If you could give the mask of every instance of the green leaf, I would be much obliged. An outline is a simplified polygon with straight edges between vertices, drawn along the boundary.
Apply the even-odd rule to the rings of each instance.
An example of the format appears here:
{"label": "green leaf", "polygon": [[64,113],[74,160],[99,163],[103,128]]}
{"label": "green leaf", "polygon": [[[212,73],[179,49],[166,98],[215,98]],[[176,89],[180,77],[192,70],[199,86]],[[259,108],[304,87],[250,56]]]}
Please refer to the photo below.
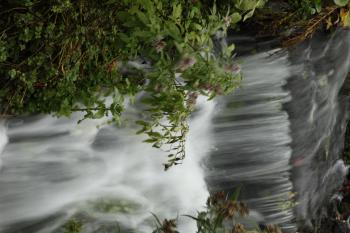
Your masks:
{"label": "green leaf", "polygon": [[322,0],[315,0],[314,5],[315,3],[315,8],[317,13],[320,13],[322,9]]}
{"label": "green leaf", "polygon": [[215,93],[211,93],[209,96],[208,101],[209,101],[215,98],[216,96],[216,94]]}
{"label": "green leaf", "polygon": [[135,122],[136,124],[147,127],[148,125],[149,127],[149,123],[144,121],[139,120]]}
{"label": "green leaf", "polygon": [[203,28],[200,24],[196,23],[193,23],[192,26],[196,29],[200,31],[204,29]]}
{"label": "green leaf", "polygon": [[157,214],[155,214],[151,212],[151,213],[156,220],[157,224],[160,226],[162,226],[162,224],[158,217],[155,215]]}
{"label": "green leaf", "polygon": [[242,18],[241,14],[240,14],[236,12],[234,13],[230,16],[231,18],[231,25],[233,25],[239,22],[239,20],[240,22]]}
{"label": "green leaf", "polygon": [[[128,12],[131,14],[137,14],[138,11],[139,13],[139,9],[138,5],[135,5],[129,9]],[[119,12],[118,15],[120,14]]]}
{"label": "green leaf", "polygon": [[237,8],[243,11],[247,11],[255,9],[259,2],[260,1],[252,0],[236,0],[235,3],[236,8]]}
{"label": "green leaf", "polygon": [[215,2],[214,2],[212,10],[212,14],[215,15],[217,14],[217,7]]}
{"label": "green leaf", "polygon": [[130,39],[125,33],[118,33],[119,38],[124,42],[127,43],[129,43]]}
{"label": "green leaf", "polygon": [[190,18],[193,18],[196,14],[200,14],[200,10],[196,7],[192,7],[190,14]]}
{"label": "green leaf", "polygon": [[230,197],[230,200],[233,201],[237,201],[239,196],[241,192],[241,187],[238,187]]}
{"label": "green leaf", "polygon": [[248,13],[247,13],[244,15],[243,22],[249,18],[251,18],[253,16],[255,9],[250,10]]}
{"label": "green leaf", "polygon": [[136,14],[143,24],[144,23],[146,25],[148,25],[150,22],[148,18],[143,12],[139,11],[137,11]]}
{"label": "green leaf", "polygon": [[153,143],[158,141],[158,139],[154,138],[150,138],[143,141],[144,142],[149,143]]}
{"label": "green leaf", "polygon": [[11,78],[17,77],[16,76],[17,72],[16,69],[11,69],[11,71],[10,69],[8,73]]}
{"label": "green leaf", "polygon": [[174,22],[168,21],[166,21],[165,24],[166,30],[168,35],[174,38],[176,41],[181,42],[182,40],[182,38],[181,33],[179,29]]}
{"label": "green leaf", "polygon": [[182,10],[182,6],[179,2],[179,4],[173,3],[173,7],[172,18],[176,21],[180,19],[181,18]]}
{"label": "green leaf", "polygon": [[152,131],[153,132],[150,132],[146,133],[150,136],[154,138],[161,138],[162,136],[160,133]]}
{"label": "green leaf", "polygon": [[349,0],[334,0],[334,3],[337,5],[342,7],[348,4]]}
{"label": "green leaf", "polygon": [[94,115],[94,116],[95,119],[99,119],[103,117],[104,117],[104,116],[106,112],[104,108],[100,108]]}
{"label": "green leaf", "polygon": [[66,97],[66,100],[65,98],[61,104],[60,109],[59,115],[60,114],[64,116],[69,116],[71,113],[71,107],[70,102]]}
{"label": "green leaf", "polygon": [[144,6],[147,11],[149,12],[153,11],[154,7],[154,5],[151,0],[139,0],[141,6]]}
{"label": "green leaf", "polygon": [[190,215],[181,215],[189,218],[190,218],[196,221],[200,221],[200,219]]}
{"label": "green leaf", "polygon": [[135,133],[138,135],[144,133],[147,129],[144,127]]}
{"label": "green leaf", "polygon": [[233,52],[235,48],[235,44],[231,44],[231,45],[226,47],[226,49],[224,46],[225,50],[223,52],[224,56],[228,57],[227,58],[231,57],[232,53]]}
{"label": "green leaf", "polygon": [[161,148],[161,144],[159,143],[154,143],[152,146],[152,147],[160,149],[158,148]]}

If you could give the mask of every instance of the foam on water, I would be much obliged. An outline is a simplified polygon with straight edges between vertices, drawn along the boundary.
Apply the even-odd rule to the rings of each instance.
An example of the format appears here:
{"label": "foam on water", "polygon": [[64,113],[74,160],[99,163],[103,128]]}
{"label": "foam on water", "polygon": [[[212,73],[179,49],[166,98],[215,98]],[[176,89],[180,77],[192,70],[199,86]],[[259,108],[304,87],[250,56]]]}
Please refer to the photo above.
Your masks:
{"label": "foam on water", "polygon": [[[153,219],[151,212],[156,214],[160,217],[175,218],[177,214],[194,214],[204,206],[208,194],[200,165],[201,158],[205,156],[210,147],[210,125],[207,124],[213,111],[214,103],[206,103],[202,100],[201,108],[194,119],[190,123],[191,131],[187,145],[187,157],[184,164],[164,173],[162,165],[166,158],[163,153],[147,144],[141,143],[142,138],[134,135],[135,131],[128,128],[116,128],[108,125],[97,130],[96,125],[100,123],[95,121],[86,121],[76,126],[76,119],[58,119],[50,117],[40,117],[29,119],[8,121],[8,131],[9,143],[2,154],[3,162],[3,169],[0,174],[0,231],[13,232],[19,229],[24,229],[28,232],[49,232],[56,228],[71,216],[83,209],[88,212],[96,226],[87,226],[83,232],[94,232],[98,222],[113,223],[117,221],[122,225],[129,228],[135,228],[142,232],[150,232]],[[139,207],[131,213],[108,213],[95,210],[89,203],[103,199],[127,202]],[[186,232],[195,232],[195,223],[184,218],[181,222],[181,227]],[[57,214],[52,221],[44,220],[49,216]],[[2,143],[5,138],[2,132]]]}
{"label": "foam on water", "polygon": [[[164,173],[162,166],[166,154],[141,142],[144,138],[134,135],[136,129],[127,121],[123,127],[104,126],[97,128],[101,121],[87,121],[77,125],[78,115],[69,119],[46,116],[19,118],[0,123],[0,158],[2,162],[0,173],[0,232],[11,233],[22,231],[29,233],[47,233],[56,229],[71,217],[78,215],[88,220],[83,229],[84,233],[101,232],[101,226],[111,226],[117,222],[124,228],[136,229],[140,232],[150,232],[154,221],[151,212],[162,218],[174,218],[178,214],[194,214],[203,207],[210,192],[223,191],[230,193],[241,187],[241,198],[251,207],[251,216],[245,222],[280,224],[286,232],[294,232],[297,223],[307,222],[319,214],[319,208],[342,182],[348,170],[339,158],[342,148],[347,113],[346,102],[342,102],[339,92],[350,66],[350,32],[338,31],[330,36],[320,35],[290,50],[274,50],[241,58],[243,65],[244,78],[241,88],[231,95],[218,99],[218,103],[201,100],[199,110],[190,121],[190,134],[186,143],[187,157],[183,164]],[[187,233],[195,232],[196,225],[189,218],[180,217],[180,231]],[[291,198],[291,191],[296,195],[297,206]]]}

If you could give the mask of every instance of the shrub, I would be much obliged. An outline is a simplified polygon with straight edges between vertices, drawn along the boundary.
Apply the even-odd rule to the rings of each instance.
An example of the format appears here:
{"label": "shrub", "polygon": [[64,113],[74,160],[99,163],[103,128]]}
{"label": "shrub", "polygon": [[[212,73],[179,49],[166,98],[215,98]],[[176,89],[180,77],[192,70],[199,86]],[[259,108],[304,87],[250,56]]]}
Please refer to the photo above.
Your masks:
{"label": "shrub", "polygon": [[166,0],[105,0],[101,1],[71,0],[9,0],[0,2],[0,112],[4,115],[15,115],[36,113],[53,114],[57,116],[68,116],[77,111],[85,113],[83,119],[109,117],[111,122],[119,122],[127,101],[134,102],[140,95],[147,108],[142,121],[137,122],[141,127],[140,133],[148,134],[147,142],[156,147],[171,145],[167,167],[179,163],[184,157],[184,143],[188,129],[187,120],[194,106],[198,95],[206,95],[211,99],[218,95],[229,93],[238,86],[241,78],[239,67],[233,60],[234,45],[222,47],[221,56],[213,56],[213,36],[220,31],[224,35],[229,27],[251,16],[256,8],[263,4],[263,0],[231,1],[231,8],[225,7],[218,9],[212,1],[183,0],[170,1]]}

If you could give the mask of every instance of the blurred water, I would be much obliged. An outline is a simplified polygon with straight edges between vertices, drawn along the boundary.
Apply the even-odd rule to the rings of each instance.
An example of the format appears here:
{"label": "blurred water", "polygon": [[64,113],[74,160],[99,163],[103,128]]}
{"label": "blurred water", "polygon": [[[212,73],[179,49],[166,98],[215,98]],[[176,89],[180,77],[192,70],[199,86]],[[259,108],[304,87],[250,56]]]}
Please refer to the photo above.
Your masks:
{"label": "blurred water", "polygon": [[[191,130],[187,147],[188,159],[181,165],[164,173],[162,164],[166,158],[160,151],[153,148],[149,145],[142,143],[143,138],[134,136],[135,130],[128,128],[115,128],[109,125],[97,130],[96,126],[102,122],[88,121],[76,126],[76,119],[57,119],[50,117],[39,117],[11,120],[6,123],[9,142],[1,155],[3,166],[0,172],[0,232],[17,232],[22,229],[26,232],[50,232],[80,210],[84,210],[93,224],[88,225],[84,228],[84,232],[100,232],[99,223],[106,225],[118,222],[131,229],[135,228],[142,232],[150,232],[152,227],[150,223],[154,221],[151,212],[163,217],[174,218],[178,214],[194,214],[203,207],[208,194],[199,162],[209,149],[210,143],[210,127],[207,123],[213,111],[214,102],[203,104],[196,117],[190,122]],[[110,213],[96,210],[87,204],[94,200],[120,200],[136,207],[129,213]],[[195,223],[185,218],[180,226],[187,232],[194,232]],[[0,137],[4,137],[3,130]]]}
{"label": "blurred water", "polygon": [[[319,214],[320,208],[329,198],[331,194],[343,181],[347,168],[339,158],[342,149],[347,115],[347,100],[339,95],[339,91],[349,71],[350,63],[350,36],[348,31],[338,31],[330,35],[317,34],[314,38],[294,48],[287,50],[276,49],[251,55],[240,56],[244,78],[241,88],[231,95],[220,98],[215,102],[208,102],[203,98],[190,122],[190,133],[187,143],[187,157],[183,164],[164,172],[162,167],[165,157],[163,153],[141,142],[143,138],[135,135],[132,116],[122,127],[106,126],[96,127],[104,121],[86,121],[79,125],[75,124],[80,116],[75,114],[71,119],[40,116],[12,119],[0,123],[0,233],[34,232],[45,233],[53,231],[74,215],[88,220],[83,229],[85,233],[100,232],[105,228],[108,232],[119,223],[125,233],[137,228],[139,232],[151,232],[153,220],[151,212],[162,218],[174,218],[178,214],[194,214],[204,206],[209,192],[224,191],[231,193],[241,187],[241,197],[252,209],[250,218],[244,220],[247,224],[266,223],[278,224],[287,232],[294,232],[297,224],[309,224],[310,220]],[[180,230],[184,233],[195,232],[195,224],[187,218],[180,217]]]}
{"label": "blurred water", "polygon": [[296,208],[296,218],[298,222],[310,226],[310,219],[321,216],[320,207],[328,202],[332,194],[342,184],[348,169],[340,158],[344,145],[344,138],[348,116],[348,98],[339,94],[350,68],[350,30],[339,30],[331,34],[319,33],[310,40],[303,43],[296,48],[290,51],[290,59],[294,67],[293,75],[288,80],[287,88],[291,91],[292,101],[284,106],[288,111],[291,123],[292,149],[292,158],[291,162],[294,166],[292,180],[299,204]]}
{"label": "blurred water", "polygon": [[290,199],[290,194],[292,187],[290,180],[290,167],[291,149],[289,145],[291,140],[289,127],[290,123],[287,112],[283,108],[283,104],[291,100],[289,91],[282,89],[291,73],[292,67],[288,59],[287,51],[274,50],[264,53],[243,57],[243,65],[244,79],[240,89],[229,96],[223,97],[219,105],[219,110],[213,119],[214,142],[216,146],[216,150],[212,152],[207,161],[206,178],[210,192],[224,190],[231,193],[241,188],[240,196],[256,214],[255,219],[250,219],[253,223],[257,221],[283,225],[284,229],[292,229],[296,226],[290,223],[293,218],[293,209],[285,205]]}
{"label": "blurred water", "polygon": [[[264,222],[278,224],[287,232],[295,232],[297,226],[311,226],[311,220],[325,214],[321,208],[328,203],[333,193],[341,186],[349,169],[340,158],[343,148],[346,125],[348,118],[348,98],[339,94],[340,90],[349,72],[350,66],[350,30],[339,30],[332,33],[319,32],[312,38],[292,48],[280,51],[270,51],[268,55],[264,53],[242,57],[243,62],[244,80],[241,89],[219,101],[220,109],[213,120],[213,137],[217,150],[211,153],[207,160],[206,179],[211,192],[225,190],[232,193],[236,189],[242,187],[241,199],[247,202],[250,208],[260,214],[254,219]],[[249,47],[241,49],[244,53],[258,47],[251,38],[241,37],[235,40]],[[243,43],[246,39],[250,43]]]}

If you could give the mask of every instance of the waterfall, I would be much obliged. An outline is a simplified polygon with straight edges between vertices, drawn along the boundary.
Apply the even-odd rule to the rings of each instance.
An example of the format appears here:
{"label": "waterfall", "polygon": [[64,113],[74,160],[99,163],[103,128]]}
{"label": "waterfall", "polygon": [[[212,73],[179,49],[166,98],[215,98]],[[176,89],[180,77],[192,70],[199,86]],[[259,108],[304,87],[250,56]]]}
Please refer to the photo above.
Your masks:
{"label": "waterfall", "polygon": [[[53,232],[73,217],[84,219],[83,233],[90,233],[119,228],[126,231],[136,229],[140,232],[150,232],[154,225],[153,213],[162,218],[179,218],[181,232],[188,233],[195,232],[195,223],[181,214],[194,215],[205,206],[205,201],[209,194],[218,191],[234,192],[240,188],[240,198],[246,202],[252,211],[249,218],[242,220],[248,225],[271,223],[280,225],[286,232],[294,232],[298,224],[307,224],[320,213],[320,207],[329,200],[329,196],[342,182],[347,172],[347,168],[339,157],[342,150],[347,116],[347,100],[338,95],[350,66],[350,32],[340,30],[330,35],[317,34],[314,38],[290,49],[274,49],[239,57],[244,75],[242,86],[231,95],[218,98],[215,102],[200,98],[198,109],[190,120],[190,133],[186,144],[187,156],[182,164],[164,172],[162,165],[166,159],[165,153],[141,142],[145,138],[136,135],[132,122],[128,117],[121,127],[103,124],[107,119],[87,120],[80,124],[75,124],[81,116],[77,114],[69,118],[57,118],[46,116],[19,117],[0,122],[0,232],[7,233],[23,232],[30,233],[42,233]],[[132,117],[133,106],[129,106]]]}
{"label": "waterfall", "polygon": [[[280,225],[287,232],[295,232],[297,226],[311,226],[311,220],[317,218],[325,204],[330,200],[331,196],[344,181],[348,169],[340,158],[343,147],[347,118],[347,100],[338,94],[350,70],[350,32],[346,30],[339,30],[330,34],[319,32],[312,38],[293,48],[243,57],[244,81],[241,88],[231,95],[222,98],[218,112],[213,119],[213,136],[217,150],[211,153],[207,160],[206,178],[210,192],[224,190],[230,194],[241,187],[241,197],[256,214],[254,221]],[[250,44],[258,48],[253,39],[249,39]],[[245,53],[250,49],[244,48]]]}
{"label": "waterfall", "polygon": [[292,208],[285,207],[285,203],[290,200],[290,193],[292,189],[292,185],[289,179],[289,162],[291,154],[289,130],[289,121],[287,112],[283,108],[283,104],[291,99],[289,92],[282,88],[287,83],[287,79],[291,74],[291,68],[286,51],[275,50],[243,58],[244,80],[240,89],[229,96],[223,97],[218,111],[213,120],[213,127],[216,150],[212,152],[207,162],[206,179],[211,192],[225,190],[232,193],[240,188],[240,196],[257,215],[253,221],[264,222],[279,224],[285,223],[285,229],[294,229],[294,226],[289,224],[293,218]]}
{"label": "waterfall", "polygon": [[320,214],[320,207],[327,202],[334,191],[341,186],[347,173],[347,169],[340,157],[344,144],[344,137],[348,118],[347,107],[348,99],[342,97],[339,93],[350,68],[350,30],[339,30],[330,34],[319,32],[312,39],[301,44],[296,48],[290,51],[290,59],[294,66],[293,75],[289,78],[286,87],[291,92],[292,100],[285,107],[289,114],[291,125],[291,135],[293,139],[291,145],[293,150],[291,162],[293,167],[292,179],[297,196],[296,217],[298,222],[304,222],[303,224],[310,225],[310,219],[315,218]]}
{"label": "waterfall", "polygon": [[[166,158],[164,154],[147,144],[141,142],[144,138],[135,135],[136,130],[125,127],[118,128],[113,126],[95,127],[102,122],[86,121],[77,125],[78,116],[68,119],[58,119],[47,116],[9,120],[6,124],[9,143],[2,154],[3,166],[0,172],[0,232],[41,232],[46,233],[52,231],[76,214],[87,215],[91,222],[83,228],[83,232],[99,232],[99,227],[112,225],[119,222],[121,228],[136,229],[140,232],[150,232],[154,225],[155,220],[150,213],[154,213],[161,218],[173,218],[181,214],[190,214],[195,215],[196,211],[202,209],[209,194],[204,181],[200,161],[210,148],[210,127],[209,120],[214,109],[214,103],[202,100],[199,105],[201,106],[195,117],[190,122],[191,131],[187,145],[187,157],[183,164],[164,173],[162,164]],[[187,232],[195,232],[195,223],[186,217],[180,223],[180,228]],[[106,211],[104,206],[106,202],[111,202],[113,207],[122,211]]]}

